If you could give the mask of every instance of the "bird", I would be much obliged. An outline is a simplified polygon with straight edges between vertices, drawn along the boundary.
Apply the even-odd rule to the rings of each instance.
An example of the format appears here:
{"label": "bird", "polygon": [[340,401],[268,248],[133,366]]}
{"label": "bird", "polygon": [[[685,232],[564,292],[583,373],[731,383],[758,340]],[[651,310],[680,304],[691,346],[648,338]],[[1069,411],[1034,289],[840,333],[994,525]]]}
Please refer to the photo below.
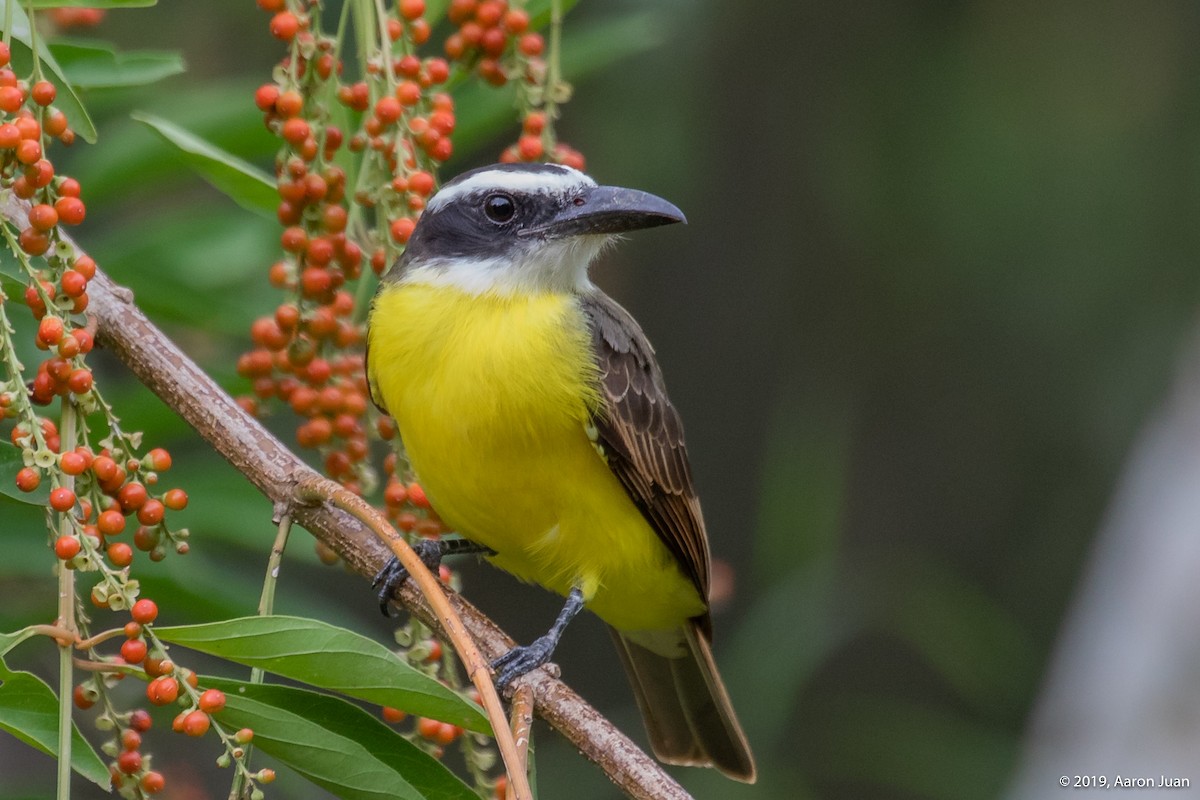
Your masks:
{"label": "bird", "polygon": [[[607,623],[628,676],[655,755],[664,763],[714,767],[735,780],[755,782],[755,760],[711,654],[710,550],[677,410],[670,402],[654,350],[634,318],[590,281],[589,266],[621,233],[687,221],[677,206],[644,191],[601,185],[577,169],[557,164],[505,163],[472,169],[447,182],[429,199],[400,257],[382,277],[368,319],[366,368],[372,401],[395,422],[406,459],[436,513],[462,537],[418,543],[421,558],[433,568],[449,553],[479,552],[500,569],[567,598],[548,634],[493,661],[499,688],[548,661],[570,620],[586,607]],[[394,558],[376,577],[383,609],[406,573]]]}

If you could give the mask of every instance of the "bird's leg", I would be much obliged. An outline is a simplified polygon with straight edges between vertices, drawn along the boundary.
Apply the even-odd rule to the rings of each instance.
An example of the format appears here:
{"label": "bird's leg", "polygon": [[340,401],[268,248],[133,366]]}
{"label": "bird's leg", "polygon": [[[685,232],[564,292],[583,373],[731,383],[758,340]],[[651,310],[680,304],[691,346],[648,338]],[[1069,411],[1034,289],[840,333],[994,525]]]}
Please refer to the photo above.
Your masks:
{"label": "bird's leg", "polygon": [[[430,540],[424,539],[410,545],[430,571],[436,573],[443,558],[448,555],[480,553],[495,554],[491,549],[466,539]],[[390,617],[389,604],[395,592],[410,575],[394,555],[375,576],[371,587],[377,589],[382,614]]]}
{"label": "bird's leg", "polygon": [[567,625],[585,607],[582,591],[576,586],[571,591],[555,622],[548,632],[527,646],[516,646],[490,664],[498,673],[495,683],[498,689],[504,689],[510,682],[549,661]]}

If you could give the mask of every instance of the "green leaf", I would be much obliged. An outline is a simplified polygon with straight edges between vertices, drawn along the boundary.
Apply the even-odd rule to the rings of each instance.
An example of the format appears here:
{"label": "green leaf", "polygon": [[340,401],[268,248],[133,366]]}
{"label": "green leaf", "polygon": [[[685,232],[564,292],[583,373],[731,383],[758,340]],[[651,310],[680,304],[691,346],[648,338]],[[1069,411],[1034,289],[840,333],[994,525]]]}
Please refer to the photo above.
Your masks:
{"label": "green leaf", "polygon": [[25,466],[22,450],[8,441],[0,440],[0,495],[24,504],[38,506],[45,505],[48,501],[50,486],[49,481],[43,478],[38,488],[32,492],[23,492],[18,489],[13,478],[17,472]]}
{"label": "green leaf", "polygon": [[[0,659],[0,728],[35,748],[53,757],[58,755],[58,700],[50,687],[34,674],[21,671],[11,671]],[[72,768],[82,776],[106,790],[111,789],[108,768],[81,734],[77,726],[72,723]]]}
{"label": "green leaf", "polygon": [[[551,10],[552,0],[532,0],[524,6],[530,17],[530,27],[535,30],[539,30],[549,24],[551,19]],[[562,12],[564,17],[578,2],[578,0],[561,0]]]}
{"label": "green leaf", "polygon": [[346,800],[368,800],[437,798],[441,800],[478,800],[478,795],[438,761],[366,711],[342,699],[297,688],[256,684],[217,678],[201,678],[202,686],[222,689],[226,695],[226,706],[214,716],[220,723],[233,729],[250,728],[254,733],[254,745],[319,786]]}
{"label": "green leaf", "polygon": [[[45,77],[55,85],[57,92],[55,106],[64,112],[72,129],[87,142],[94,143],[98,137],[94,124],[61,68],[48,48],[43,37],[39,36],[37,40],[37,52],[39,60],[51,70]],[[13,69],[18,75],[27,74],[33,70],[33,42],[29,20],[20,4],[11,0],[0,0],[0,18],[11,11],[12,19],[11,59]],[[11,10],[6,5],[12,1]]]}
{"label": "green leaf", "polygon": [[171,122],[144,112],[136,112],[131,115],[134,120],[144,123],[181,152],[188,163],[218,190],[224,193],[245,209],[274,219],[278,200],[274,181],[264,172],[245,161],[219,148]]}
{"label": "green leaf", "polygon": [[64,7],[81,7],[107,9],[112,8],[128,8],[149,7],[157,4],[157,0],[24,0],[25,6],[37,9]]}
{"label": "green leaf", "polygon": [[26,628],[10,633],[0,634],[0,656],[7,654],[12,648],[24,641],[36,635],[36,632],[30,628]]}
{"label": "green leaf", "polygon": [[50,43],[50,48],[69,82],[78,89],[116,88],[149,84],[184,71],[185,67],[182,57],[175,52],[151,51],[119,52],[106,43],[80,40],[60,41]]}
{"label": "green leaf", "polygon": [[205,624],[154,629],[161,639],[242,664],[380,705],[453,723],[469,730],[491,734],[490,724],[479,708],[435,679],[415,669],[379,643],[353,632],[317,620],[287,616],[255,616]]}

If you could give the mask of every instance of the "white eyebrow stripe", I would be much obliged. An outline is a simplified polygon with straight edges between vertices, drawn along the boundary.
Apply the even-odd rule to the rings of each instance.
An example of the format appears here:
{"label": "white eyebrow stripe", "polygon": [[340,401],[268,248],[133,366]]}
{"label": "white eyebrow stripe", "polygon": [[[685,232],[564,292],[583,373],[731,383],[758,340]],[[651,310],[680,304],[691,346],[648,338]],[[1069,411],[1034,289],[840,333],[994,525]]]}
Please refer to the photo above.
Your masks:
{"label": "white eyebrow stripe", "polygon": [[435,211],[459,198],[474,192],[491,189],[523,193],[564,193],[598,185],[589,176],[572,168],[562,166],[563,172],[531,172],[500,170],[487,170],[476,174],[458,183],[442,188],[427,204],[427,211]]}

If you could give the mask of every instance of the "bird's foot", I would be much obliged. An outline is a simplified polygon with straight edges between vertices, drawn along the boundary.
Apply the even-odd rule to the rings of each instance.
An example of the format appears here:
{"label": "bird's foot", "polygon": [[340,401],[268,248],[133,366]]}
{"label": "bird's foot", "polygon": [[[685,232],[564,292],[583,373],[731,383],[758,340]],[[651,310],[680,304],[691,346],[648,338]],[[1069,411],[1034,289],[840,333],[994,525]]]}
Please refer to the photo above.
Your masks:
{"label": "bird's foot", "polygon": [[[389,606],[395,592],[409,576],[409,572],[394,555],[375,576],[371,586],[377,590],[381,610],[384,616],[391,616]],[[411,545],[425,566],[433,572],[437,571],[445,551],[441,542],[436,540],[421,540]]]}
{"label": "bird's foot", "polygon": [[557,644],[557,639],[548,634],[525,646],[516,646],[492,662],[491,667],[497,674],[494,683],[499,691],[503,691],[512,681],[549,662]]}

